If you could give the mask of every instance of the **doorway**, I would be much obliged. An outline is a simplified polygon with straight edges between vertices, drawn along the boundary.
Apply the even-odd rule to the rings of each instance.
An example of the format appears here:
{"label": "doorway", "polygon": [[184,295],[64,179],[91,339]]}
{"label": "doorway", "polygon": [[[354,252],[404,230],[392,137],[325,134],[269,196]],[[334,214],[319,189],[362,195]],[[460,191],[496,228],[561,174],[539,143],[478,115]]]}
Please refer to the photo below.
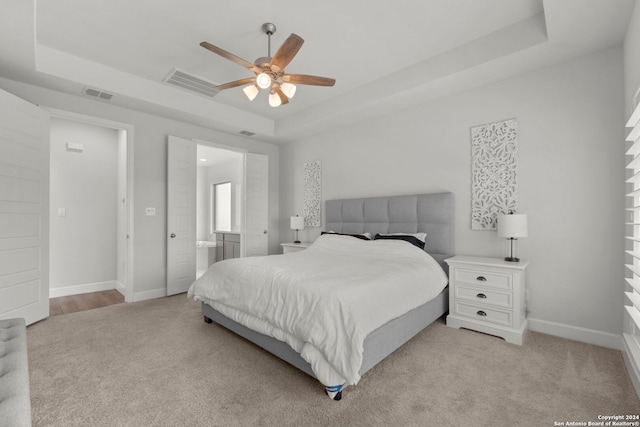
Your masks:
{"label": "doorway", "polygon": [[[196,210],[196,278],[198,278],[216,261],[237,257],[241,250],[240,245],[242,202],[243,174],[243,153],[202,144],[197,144]],[[232,238],[237,235],[237,239]]]}
{"label": "doorway", "polygon": [[61,297],[116,289],[128,303],[133,300],[131,249],[132,236],[130,231],[132,179],[132,126],[62,111],[51,111],[50,143],[51,153],[50,211],[50,298]]}
{"label": "doorway", "polygon": [[[267,255],[268,251],[268,156],[196,139],[190,140],[168,134],[167,192],[167,296],[185,292],[196,278],[198,241],[210,245],[215,241],[215,262],[226,258],[225,251],[236,257]],[[230,193],[236,192],[236,196],[229,203],[235,213],[229,215],[230,230],[217,230],[215,224],[211,225],[202,224],[206,222],[211,224],[209,214],[201,223],[201,233],[199,238],[196,230],[198,226],[197,204],[198,190],[197,179],[199,162],[197,150],[200,145],[224,150],[239,156],[242,160],[242,167],[238,169],[242,178],[240,186],[230,186]],[[208,183],[209,188],[202,184],[201,199],[201,216],[206,211],[211,211],[209,196],[212,183]],[[206,252],[208,260],[210,246]],[[200,171],[202,177],[206,172]]]}

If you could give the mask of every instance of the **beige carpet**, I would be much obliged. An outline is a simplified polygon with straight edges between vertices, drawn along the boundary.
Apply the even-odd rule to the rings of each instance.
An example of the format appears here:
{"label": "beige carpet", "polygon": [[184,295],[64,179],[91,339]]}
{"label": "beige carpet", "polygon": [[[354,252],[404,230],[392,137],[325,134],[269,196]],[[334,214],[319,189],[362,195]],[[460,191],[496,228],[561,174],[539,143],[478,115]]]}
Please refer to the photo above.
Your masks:
{"label": "beige carpet", "polygon": [[216,325],[205,325],[199,311],[199,304],[180,296],[108,307],[49,318],[28,328],[33,426],[139,426],[322,425],[353,426],[393,425],[465,426],[553,426],[555,422],[580,421],[598,421],[598,415],[639,414],[640,404],[629,378],[620,352],[535,333],[529,332],[522,347],[506,343],[501,339],[470,331],[447,328],[442,321],[436,322],[364,376],[357,386],[346,388],[342,402],[329,401],[319,383],[259,348]]}

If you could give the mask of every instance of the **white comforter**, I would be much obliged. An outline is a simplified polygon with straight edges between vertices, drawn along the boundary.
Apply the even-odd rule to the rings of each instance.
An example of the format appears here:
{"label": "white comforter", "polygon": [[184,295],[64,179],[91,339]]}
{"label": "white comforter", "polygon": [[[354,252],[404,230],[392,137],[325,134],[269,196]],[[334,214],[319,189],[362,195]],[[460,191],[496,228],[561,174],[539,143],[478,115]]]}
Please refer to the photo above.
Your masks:
{"label": "white comforter", "polygon": [[348,236],[322,235],[305,251],[287,254],[227,260],[213,264],[203,276],[191,285],[188,296],[204,302],[231,319],[252,329],[287,343],[310,364],[317,378],[325,385],[356,384],[360,378],[359,371],[362,363],[364,340],[375,329],[434,298],[444,289],[448,281],[446,274],[434,259],[424,251],[404,241],[387,240],[365,241]]}

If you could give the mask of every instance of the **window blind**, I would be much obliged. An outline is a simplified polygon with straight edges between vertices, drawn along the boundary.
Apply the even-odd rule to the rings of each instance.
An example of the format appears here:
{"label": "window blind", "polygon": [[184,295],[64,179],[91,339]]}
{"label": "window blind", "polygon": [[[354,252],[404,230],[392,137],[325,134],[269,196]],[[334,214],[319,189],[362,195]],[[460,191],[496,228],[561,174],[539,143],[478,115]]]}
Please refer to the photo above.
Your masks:
{"label": "window blind", "polygon": [[632,128],[626,139],[626,140],[632,143],[626,154],[631,157],[626,169],[631,169],[631,176],[627,181],[631,190],[627,195],[632,201],[628,205],[627,211],[629,220],[626,224],[626,237],[629,242],[626,246],[631,249],[626,250],[631,260],[631,264],[626,264],[626,268],[632,273],[625,279],[632,289],[625,291],[626,298],[625,308],[633,322],[636,328],[640,329],[640,103],[635,108],[625,127]]}

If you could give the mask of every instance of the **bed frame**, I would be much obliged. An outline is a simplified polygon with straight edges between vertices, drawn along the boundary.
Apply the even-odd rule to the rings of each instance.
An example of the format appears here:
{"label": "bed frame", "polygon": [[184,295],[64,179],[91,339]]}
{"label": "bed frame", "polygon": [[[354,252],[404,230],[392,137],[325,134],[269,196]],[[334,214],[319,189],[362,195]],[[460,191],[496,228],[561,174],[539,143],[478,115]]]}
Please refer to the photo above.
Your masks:
{"label": "bed frame", "polygon": [[[326,201],[326,230],[344,233],[384,233],[405,232],[410,233],[427,232],[425,251],[435,258],[447,273],[449,268],[443,260],[454,255],[454,238],[453,234],[454,214],[453,194],[447,193],[335,200]],[[365,339],[363,361],[360,373],[362,375],[430,324],[448,311],[448,286],[436,298],[398,318],[392,320],[375,330]],[[256,344],[313,377],[315,377],[310,365],[286,343],[252,330],[226,317],[203,302],[202,311],[206,323],[215,322]],[[331,390],[328,386],[327,393],[335,400],[340,400],[342,396],[342,388]]]}

